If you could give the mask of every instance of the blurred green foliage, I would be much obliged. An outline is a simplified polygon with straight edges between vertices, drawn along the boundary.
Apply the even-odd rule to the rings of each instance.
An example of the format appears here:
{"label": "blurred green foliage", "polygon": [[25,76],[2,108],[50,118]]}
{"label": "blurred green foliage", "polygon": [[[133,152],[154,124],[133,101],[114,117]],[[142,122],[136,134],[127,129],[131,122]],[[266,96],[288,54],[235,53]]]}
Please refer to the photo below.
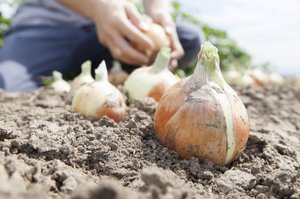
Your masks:
{"label": "blurred green foliage", "polygon": [[[230,38],[226,32],[222,30],[214,28],[207,24],[202,22],[196,17],[183,9],[181,4],[177,1],[173,1],[173,17],[175,21],[187,21],[191,22],[199,27],[203,32],[206,40],[208,40],[218,48],[219,52],[221,69],[226,70],[232,69],[241,70],[252,67],[251,61],[251,57],[246,51],[239,47],[237,43],[234,39]],[[190,75],[193,71],[196,64],[196,61],[189,66],[185,67],[184,71],[186,75]],[[182,74],[181,70],[176,72]]]}
{"label": "blurred green foliage", "polygon": [[4,33],[8,30],[10,22],[10,19],[6,18],[3,17],[1,11],[0,13],[0,45],[1,47],[3,43],[3,39],[2,39],[4,35]]}
{"label": "blurred green foliage", "polygon": [[[11,20],[10,19],[3,16],[2,11],[1,9],[0,11],[0,46],[2,46],[3,42],[3,37],[6,31],[8,31]],[[23,0],[8,0],[2,1],[0,0],[0,7],[3,8],[3,6],[4,6],[10,10],[16,10],[17,6],[21,4]]]}

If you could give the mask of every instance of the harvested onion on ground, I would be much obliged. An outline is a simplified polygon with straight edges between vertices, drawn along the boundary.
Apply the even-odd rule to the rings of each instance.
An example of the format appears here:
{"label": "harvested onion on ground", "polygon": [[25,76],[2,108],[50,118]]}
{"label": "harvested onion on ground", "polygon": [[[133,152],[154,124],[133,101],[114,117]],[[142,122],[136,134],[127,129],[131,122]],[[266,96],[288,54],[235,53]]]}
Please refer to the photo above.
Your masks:
{"label": "harvested onion on ground", "polygon": [[115,86],[122,85],[124,85],[124,82],[127,80],[128,76],[129,76],[127,72],[123,70],[120,62],[116,61],[114,61],[113,64],[113,66],[109,72],[108,78],[109,82]]}
{"label": "harvested onion on ground", "polygon": [[108,82],[108,75],[106,65],[103,60],[99,67],[95,71],[95,81],[91,83],[83,85],[76,93],[73,99],[72,104],[72,109],[76,112],[83,115],[93,117],[97,119],[101,118],[102,116],[106,116],[116,121],[121,121],[125,117],[126,113],[126,107],[125,100],[123,96],[120,91]]}
{"label": "harvested onion on ground", "polygon": [[256,82],[255,81],[250,75],[246,73],[246,74],[243,75],[238,83],[239,86],[244,87],[252,87],[256,86]]}
{"label": "harvested onion on ground", "polygon": [[193,75],[177,83],[166,92],[159,103],[154,116],[154,124],[156,135],[165,146],[176,151],[182,158],[189,158],[195,155],[201,161],[208,159],[219,165],[227,164],[236,159],[245,146],[249,135],[249,122],[247,112],[242,102],[234,91],[225,81],[220,71],[218,51],[210,42],[205,42],[199,54],[199,59],[198,64]]}
{"label": "harvested onion on ground", "polygon": [[68,82],[64,80],[61,73],[57,71],[53,71],[52,74],[54,81],[50,86],[56,91],[61,92],[69,92],[70,90],[70,86]]}
{"label": "harvested onion on ground", "polygon": [[94,80],[91,74],[91,70],[92,64],[91,66],[91,61],[87,60],[89,61],[84,62],[81,66],[81,73],[76,77],[75,77],[71,83],[71,92],[75,93],[82,85],[93,82]]}
{"label": "harvested onion on ground", "polygon": [[170,60],[170,48],[162,48],[157,56],[155,61],[153,65],[149,67],[147,66],[141,67],[133,71],[129,76],[125,83],[124,87],[127,92],[128,90],[129,97],[132,99],[140,99],[147,96],[153,98],[158,102],[166,90],[179,81],[179,78],[172,73],[168,68]]}
{"label": "harvested onion on ground", "polygon": [[280,85],[284,83],[284,78],[280,75],[274,72],[268,75],[268,83],[274,86],[276,85]]}
{"label": "harvested onion on ground", "polygon": [[229,83],[231,85],[238,85],[242,77],[241,73],[236,70],[228,70],[230,71],[226,71],[224,74],[224,77],[227,83]]}
{"label": "harvested onion on ground", "polygon": [[256,84],[262,86],[267,84],[268,82],[268,75],[260,69],[258,68],[254,69],[252,72],[251,70],[250,76],[254,79]]}

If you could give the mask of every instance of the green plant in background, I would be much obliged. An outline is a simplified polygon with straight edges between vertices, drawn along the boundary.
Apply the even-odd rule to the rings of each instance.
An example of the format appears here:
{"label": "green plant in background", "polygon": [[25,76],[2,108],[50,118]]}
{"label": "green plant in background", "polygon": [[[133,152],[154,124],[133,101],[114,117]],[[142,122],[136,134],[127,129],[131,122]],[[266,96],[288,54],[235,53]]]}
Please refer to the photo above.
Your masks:
{"label": "green plant in background", "polygon": [[3,43],[3,39],[2,39],[4,35],[4,33],[8,30],[10,22],[10,19],[6,18],[3,17],[1,11],[0,13],[0,45],[1,47]]}
{"label": "green plant in background", "polygon": [[[224,70],[234,69],[239,70],[244,70],[251,67],[251,56],[247,52],[237,45],[237,43],[234,39],[230,38],[226,32],[222,30],[214,28],[205,23],[204,23],[194,16],[188,12],[183,10],[181,4],[177,1],[173,1],[173,17],[175,21],[188,21],[198,26],[203,32],[206,40],[208,40],[219,49],[219,52],[221,69]],[[185,67],[184,71],[186,75],[190,75],[193,71],[196,64],[196,61],[190,65]],[[179,73],[183,74],[182,70],[178,70]]]}
{"label": "green plant in background", "polygon": [[[3,37],[5,33],[9,28],[11,20],[9,19],[11,18],[4,17],[2,13],[2,10],[0,10],[0,46],[2,46],[3,42]],[[0,1],[0,8],[4,8],[2,7],[5,6],[10,9],[13,10],[15,10],[17,7],[22,1],[23,0],[8,0],[4,1]]]}

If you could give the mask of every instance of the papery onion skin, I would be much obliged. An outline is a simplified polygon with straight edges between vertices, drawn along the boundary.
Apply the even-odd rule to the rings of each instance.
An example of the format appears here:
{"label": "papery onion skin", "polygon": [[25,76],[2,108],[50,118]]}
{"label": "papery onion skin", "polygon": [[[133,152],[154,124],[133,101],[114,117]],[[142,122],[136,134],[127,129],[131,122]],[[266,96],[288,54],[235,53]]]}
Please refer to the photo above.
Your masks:
{"label": "papery onion skin", "polygon": [[49,86],[52,87],[55,91],[60,92],[69,92],[71,88],[69,83],[63,79],[62,75],[63,74],[57,71],[53,71],[52,74],[52,75],[54,79],[54,82]]}
{"label": "papery onion skin", "polygon": [[134,47],[140,51],[145,53],[149,58],[149,62],[146,64],[149,65],[153,64],[154,61],[160,49],[164,47],[170,47],[170,40],[165,31],[160,25],[152,22],[148,22],[149,28],[148,30],[144,32],[146,36],[147,36],[153,41],[154,45],[154,49],[150,50],[151,49],[146,49],[136,44],[134,44]]}
{"label": "papery onion skin", "polygon": [[101,117],[106,116],[118,122],[124,119],[126,115],[126,107],[125,100],[123,96],[119,90],[118,90],[112,85],[107,81],[107,70],[105,79],[100,81],[96,79],[96,81],[88,84],[83,85],[76,93],[73,99],[72,103],[72,107],[73,111],[86,116],[90,116],[96,119],[100,119]]}
{"label": "papery onion skin", "polygon": [[158,102],[166,90],[179,81],[179,78],[172,73],[168,68],[170,59],[170,48],[162,48],[157,57],[153,65],[149,67],[144,66],[133,71],[129,76],[124,85],[124,89],[128,92],[130,99],[140,99],[144,97],[152,97]]}
{"label": "papery onion skin", "polygon": [[122,69],[121,63],[117,61],[113,61],[113,66],[111,70],[109,72],[108,78],[109,82],[115,86],[121,85],[125,85],[124,84],[127,79],[129,75],[127,72]]}
{"label": "papery onion skin", "polygon": [[74,93],[83,85],[89,83],[93,82],[94,80],[91,74],[91,70],[92,64],[91,66],[91,61],[87,60],[89,61],[84,62],[81,66],[81,73],[79,75],[75,77],[71,83],[71,92]]}
{"label": "papery onion skin", "polygon": [[176,84],[167,91],[159,103],[154,116],[154,125],[156,134],[162,144],[176,151],[182,158],[189,158],[195,155],[201,161],[208,159],[218,165],[223,165],[231,162],[236,159],[245,146],[249,135],[249,121],[246,109],[241,101],[236,94],[231,88],[222,78],[216,78],[215,81],[201,81],[202,72],[198,70],[199,76],[195,75]]}

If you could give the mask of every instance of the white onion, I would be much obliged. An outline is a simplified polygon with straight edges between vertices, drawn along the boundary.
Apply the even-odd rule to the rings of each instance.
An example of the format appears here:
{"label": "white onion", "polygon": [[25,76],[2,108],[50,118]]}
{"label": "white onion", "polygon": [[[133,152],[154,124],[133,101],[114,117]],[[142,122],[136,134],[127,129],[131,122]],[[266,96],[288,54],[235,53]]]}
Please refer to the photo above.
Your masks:
{"label": "white onion", "polygon": [[91,61],[87,60],[89,61],[84,62],[81,66],[81,73],[76,77],[75,77],[71,83],[71,92],[75,93],[82,85],[93,82],[94,80],[91,74]]}
{"label": "white onion", "polygon": [[106,116],[116,121],[121,121],[125,117],[126,113],[126,107],[125,100],[123,96],[118,89],[108,82],[108,75],[106,65],[103,60],[99,67],[95,71],[95,81],[91,83],[83,85],[79,89],[75,94],[72,104],[72,109],[76,112],[86,116],[90,116],[98,119],[102,117],[102,116]]}
{"label": "white onion", "polygon": [[170,48],[162,48],[157,56],[155,61],[153,65],[149,67],[144,66],[133,71],[129,76],[125,83],[124,87],[128,92],[130,99],[140,99],[147,96],[152,97],[158,101],[167,89],[179,81],[179,78],[172,73],[168,68],[170,59]]}
{"label": "white onion", "polygon": [[68,92],[70,91],[70,87],[69,83],[65,81],[62,77],[62,74],[61,73],[57,71],[53,71],[52,73],[53,79],[54,77],[54,82],[50,85],[53,89],[59,92]]}

